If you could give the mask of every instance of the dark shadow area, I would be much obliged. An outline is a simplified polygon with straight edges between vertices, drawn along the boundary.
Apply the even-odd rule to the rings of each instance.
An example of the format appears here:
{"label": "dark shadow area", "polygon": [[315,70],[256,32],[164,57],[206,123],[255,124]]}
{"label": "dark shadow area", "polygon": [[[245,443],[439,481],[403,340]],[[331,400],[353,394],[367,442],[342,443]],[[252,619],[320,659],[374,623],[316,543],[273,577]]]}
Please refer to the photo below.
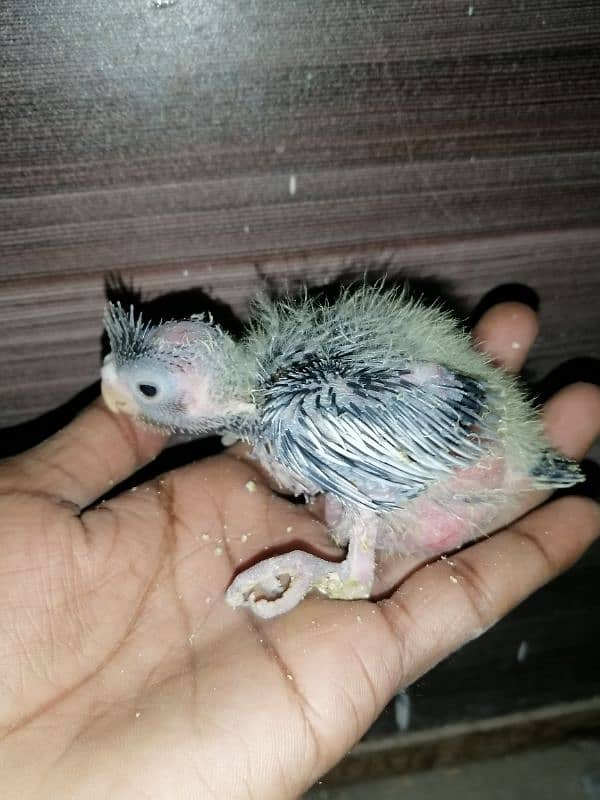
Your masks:
{"label": "dark shadow area", "polygon": [[539,296],[535,290],[525,284],[515,283],[507,283],[496,287],[487,293],[480,301],[470,315],[470,325],[474,327],[484,314],[495,305],[506,302],[517,302],[522,303],[530,307],[533,311],[538,312],[540,304]]}
{"label": "dark shadow area", "polygon": [[580,357],[564,362],[550,372],[541,382],[538,387],[538,395],[540,402],[545,402],[558,391],[570,384],[582,381],[600,386],[600,360],[592,357]]}
{"label": "dark shadow area", "polygon": [[455,293],[454,283],[439,277],[424,277],[414,274],[405,269],[400,273],[392,260],[354,260],[342,266],[334,279],[325,283],[316,283],[306,287],[301,279],[294,281],[287,279],[283,293],[280,284],[266,276],[262,275],[263,287],[269,296],[274,297],[284,294],[293,297],[305,294],[309,298],[317,302],[331,303],[337,300],[342,290],[347,289],[351,291],[364,285],[374,287],[382,283],[386,289],[406,290],[411,298],[422,301],[426,305],[448,310],[456,315],[459,319],[466,320],[468,316],[468,310]]}
{"label": "dark shadow area", "polygon": [[[292,539],[280,545],[273,545],[267,549],[263,549],[237,564],[232,574],[232,580],[243,572],[257,564],[275,557],[286,555],[295,550],[300,550],[331,563],[332,565],[340,563],[344,560],[345,554],[344,550],[336,547],[331,540],[331,545],[332,551],[327,551],[318,547],[312,542],[305,539]],[[285,570],[281,570],[281,574],[285,574]]]}
{"label": "dark shadow area", "polygon": [[34,419],[0,430],[0,458],[10,457],[33,447],[64,427],[99,395],[99,381],[84,389],[62,405]]}

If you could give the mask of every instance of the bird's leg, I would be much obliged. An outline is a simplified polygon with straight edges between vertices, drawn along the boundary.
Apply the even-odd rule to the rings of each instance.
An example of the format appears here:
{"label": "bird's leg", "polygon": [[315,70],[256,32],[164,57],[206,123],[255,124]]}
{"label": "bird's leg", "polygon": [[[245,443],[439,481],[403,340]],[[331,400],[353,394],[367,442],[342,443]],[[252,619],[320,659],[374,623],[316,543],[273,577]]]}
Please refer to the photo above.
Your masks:
{"label": "bird's leg", "polygon": [[287,612],[296,606],[310,590],[315,589],[333,599],[357,599],[369,597],[374,577],[375,561],[375,530],[369,531],[362,526],[359,531],[357,527],[348,532],[348,550],[346,558],[341,562],[331,562],[298,550],[260,562],[246,570],[236,577],[226,593],[226,602],[233,607],[249,607],[258,617],[271,618]]}
{"label": "bird's leg", "polygon": [[327,572],[313,583],[313,587],[329,597],[336,599],[364,599],[370,596],[375,570],[375,544],[376,532],[374,526],[370,531],[361,525],[356,524],[348,533],[348,550],[345,560],[339,563],[329,563]]}

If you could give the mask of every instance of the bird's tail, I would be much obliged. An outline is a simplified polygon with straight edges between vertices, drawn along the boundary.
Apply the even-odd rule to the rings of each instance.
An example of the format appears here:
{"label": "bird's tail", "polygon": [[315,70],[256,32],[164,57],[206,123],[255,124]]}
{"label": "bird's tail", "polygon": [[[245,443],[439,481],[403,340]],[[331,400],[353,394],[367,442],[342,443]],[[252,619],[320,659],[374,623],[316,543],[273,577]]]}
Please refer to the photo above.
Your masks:
{"label": "bird's tail", "polygon": [[585,477],[578,463],[567,458],[552,450],[548,450],[543,452],[541,457],[535,466],[531,469],[531,476],[535,479],[536,485],[540,488],[566,488],[572,486],[585,480]]}

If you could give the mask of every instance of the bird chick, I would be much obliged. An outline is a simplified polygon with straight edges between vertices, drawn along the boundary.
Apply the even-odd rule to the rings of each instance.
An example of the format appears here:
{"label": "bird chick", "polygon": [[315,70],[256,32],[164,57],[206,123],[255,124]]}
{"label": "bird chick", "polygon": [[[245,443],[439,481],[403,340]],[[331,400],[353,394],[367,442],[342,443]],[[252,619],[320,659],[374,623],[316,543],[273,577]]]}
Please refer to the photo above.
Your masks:
{"label": "bird chick", "polygon": [[404,292],[364,286],[343,292],[333,304],[318,304],[305,296],[297,301],[258,299],[247,335],[238,343],[205,316],[151,326],[118,305],[108,305],[105,322],[111,348],[102,368],[102,392],[108,407],[160,428],[196,434],[212,432],[250,444],[253,455],[284,490],[307,497],[325,494],[325,518],[333,540],[348,550],[343,562],[330,562],[300,550],[264,560],[236,576],[225,596],[232,607],[246,606],[262,617],[274,617],[295,607],[311,589],[336,599],[368,598],[373,585],[376,551],[431,557],[454,549],[497,528],[519,504],[521,495],[535,488],[567,487],[583,479],[578,465],[555,452],[545,438],[537,412],[511,377],[473,349],[470,339],[450,315],[410,299]]}

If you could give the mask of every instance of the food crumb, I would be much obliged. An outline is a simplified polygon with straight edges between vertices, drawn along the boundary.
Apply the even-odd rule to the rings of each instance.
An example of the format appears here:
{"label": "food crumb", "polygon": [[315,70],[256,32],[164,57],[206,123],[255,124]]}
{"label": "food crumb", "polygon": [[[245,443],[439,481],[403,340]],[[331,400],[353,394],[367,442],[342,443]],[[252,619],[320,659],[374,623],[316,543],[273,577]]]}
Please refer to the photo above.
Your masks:
{"label": "food crumb", "polygon": [[250,480],[246,482],[245,486],[248,492],[252,493],[256,492],[257,487],[255,482],[252,480]]}
{"label": "food crumb", "polygon": [[245,533],[242,533],[240,537],[240,541],[243,543],[245,543],[248,539],[249,534]]}
{"label": "food crumb", "polygon": [[286,533],[290,534],[293,530],[293,526],[290,526],[286,527]]}
{"label": "food crumb", "polygon": [[223,551],[223,548],[219,546],[217,546],[216,548],[215,546],[214,553],[217,557],[218,556],[222,555]]}
{"label": "food crumb", "polygon": [[450,581],[453,583],[458,584],[458,579],[453,575],[450,576]]}
{"label": "food crumb", "polygon": [[210,536],[207,532],[201,534],[201,539],[204,541],[208,541],[210,540]]}
{"label": "food crumb", "polygon": [[140,710],[135,712],[135,717],[136,719],[140,718],[141,714]]}
{"label": "food crumb", "polygon": [[521,343],[517,341],[513,341],[511,344],[512,349],[515,350],[519,350],[521,347]]}
{"label": "food crumb", "polygon": [[293,681],[294,679],[292,674],[288,673],[287,676],[288,680]]}

